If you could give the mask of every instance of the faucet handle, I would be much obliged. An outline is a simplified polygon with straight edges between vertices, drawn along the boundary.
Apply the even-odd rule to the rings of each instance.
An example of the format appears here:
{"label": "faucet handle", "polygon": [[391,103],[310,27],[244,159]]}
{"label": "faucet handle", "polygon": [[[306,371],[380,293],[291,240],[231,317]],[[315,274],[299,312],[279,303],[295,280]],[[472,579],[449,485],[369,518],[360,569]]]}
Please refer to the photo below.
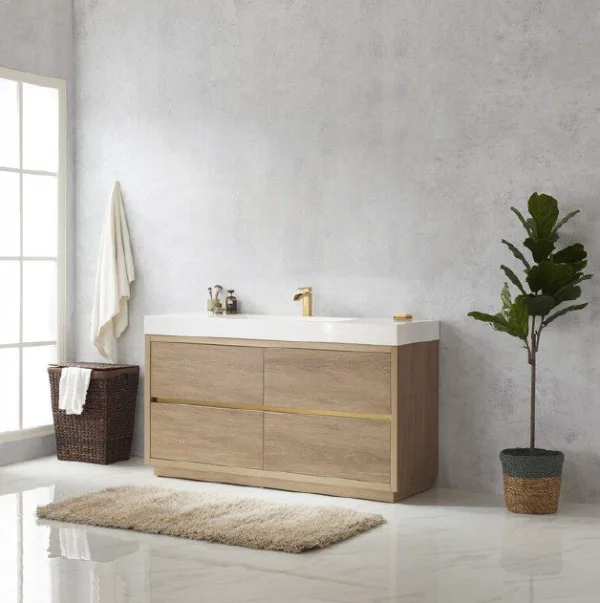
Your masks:
{"label": "faucet handle", "polygon": [[301,291],[305,291],[310,292],[312,291],[312,287],[310,286],[302,286],[297,288],[299,289],[297,290]]}

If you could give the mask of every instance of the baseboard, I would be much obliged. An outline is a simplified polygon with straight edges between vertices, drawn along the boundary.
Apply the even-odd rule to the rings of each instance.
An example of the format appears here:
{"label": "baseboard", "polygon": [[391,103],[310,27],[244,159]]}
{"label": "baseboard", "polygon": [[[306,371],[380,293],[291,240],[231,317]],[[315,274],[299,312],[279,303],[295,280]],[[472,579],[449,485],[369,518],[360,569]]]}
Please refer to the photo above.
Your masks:
{"label": "baseboard", "polygon": [[56,441],[54,433],[48,434],[0,443],[0,466],[4,466],[53,455],[56,455]]}

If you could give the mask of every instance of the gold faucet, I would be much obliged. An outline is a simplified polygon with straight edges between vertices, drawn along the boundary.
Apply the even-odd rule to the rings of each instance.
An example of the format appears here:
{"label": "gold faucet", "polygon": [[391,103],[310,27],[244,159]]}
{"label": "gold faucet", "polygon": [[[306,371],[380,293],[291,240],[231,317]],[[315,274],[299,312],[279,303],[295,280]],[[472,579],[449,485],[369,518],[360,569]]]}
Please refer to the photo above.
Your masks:
{"label": "gold faucet", "polygon": [[312,317],[313,315],[312,303],[313,299],[312,287],[306,286],[304,287],[299,287],[298,290],[300,293],[295,294],[293,300],[296,301],[302,300],[302,317]]}

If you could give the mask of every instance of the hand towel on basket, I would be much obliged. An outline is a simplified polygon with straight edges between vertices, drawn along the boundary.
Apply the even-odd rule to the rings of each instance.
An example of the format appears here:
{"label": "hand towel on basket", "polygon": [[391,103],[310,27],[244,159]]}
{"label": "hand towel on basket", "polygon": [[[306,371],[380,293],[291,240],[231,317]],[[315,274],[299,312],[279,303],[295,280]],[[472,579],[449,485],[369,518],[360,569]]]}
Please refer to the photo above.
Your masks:
{"label": "hand towel on basket", "polygon": [[67,415],[80,415],[85,404],[87,392],[89,386],[92,370],[83,368],[73,367],[66,367],[62,369],[59,388],[59,410],[65,410]]}

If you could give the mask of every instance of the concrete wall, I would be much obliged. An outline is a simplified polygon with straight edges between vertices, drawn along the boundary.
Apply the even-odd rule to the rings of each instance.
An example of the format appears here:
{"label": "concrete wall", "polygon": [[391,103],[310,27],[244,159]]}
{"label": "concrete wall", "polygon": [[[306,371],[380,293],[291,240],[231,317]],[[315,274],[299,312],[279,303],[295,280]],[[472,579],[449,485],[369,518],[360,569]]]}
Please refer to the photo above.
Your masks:
{"label": "concrete wall", "polygon": [[[131,310],[131,326],[121,343],[122,361],[143,363],[143,315],[153,313],[199,311],[205,307],[206,287],[216,283],[235,288],[245,312],[299,313],[291,300],[296,286],[310,284],[315,288],[316,312],[322,315],[375,316],[407,311],[442,321],[441,394],[441,484],[464,489],[500,490],[498,454],[503,447],[527,444],[528,378],[525,353],[515,341],[465,317],[470,309],[495,310],[502,281],[499,264],[512,261],[499,239],[523,240],[519,225],[507,209],[512,203],[522,207],[532,190],[554,194],[566,209],[583,208],[583,218],[566,228],[566,240],[580,239],[590,247],[592,268],[598,266],[600,213],[600,9],[594,0],[573,3],[482,0],[478,2],[363,0],[351,1],[173,0],[151,3],[144,0],[74,0],[77,100],[76,340],[80,359],[97,358],[88,338],[96,257],[105,203],[114,179],[122,183],[138,274]],[[592,308],[549,329],[542,344],[539,396],[539,445],[566,450],[566,496],[580,500],[600,497],[599,313],[597,281],[587,288]],[[142,448],[140,404],[136,449]]]}
{"label": "concrete wall", "polygon": [[[74,123],[74,73],[72,21],[73,12],[72,0],[0,0],[0,66],[34,74],[65,79],[67,83],[68,107],[67,135],[68,169],[67,225],[68,231],[67,251],[69,260],[67,268],[68,290],[68,315],[71,319],[74,306],[72,302],[75,293],[74,278],[74,239],[73,235],[74,213],[73,127]],[[53,435],[0,444],[0,465],[10,462],[16,462],[54,453],[55,445]],[[74,330],[68,330],[67,352],[72,355]]]}

